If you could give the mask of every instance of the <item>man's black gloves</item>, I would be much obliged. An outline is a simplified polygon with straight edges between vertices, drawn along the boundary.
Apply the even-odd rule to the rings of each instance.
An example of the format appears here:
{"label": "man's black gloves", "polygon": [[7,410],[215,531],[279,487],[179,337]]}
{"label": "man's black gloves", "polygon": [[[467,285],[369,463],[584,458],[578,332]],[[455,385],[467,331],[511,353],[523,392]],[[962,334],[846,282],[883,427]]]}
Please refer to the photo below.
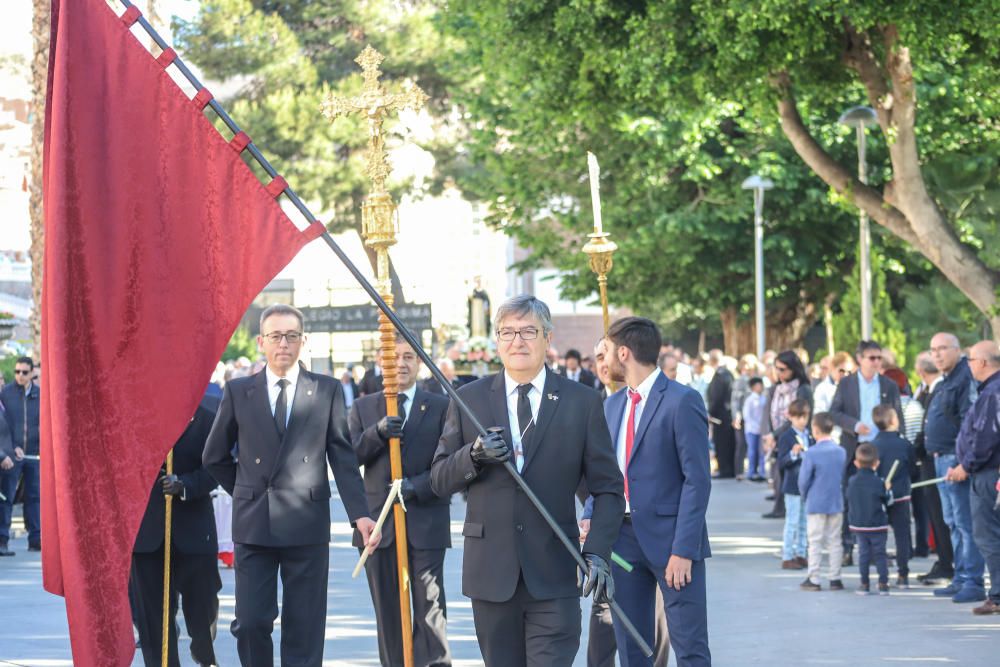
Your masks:
{"label": "man's black gloves", "polygon": [[479,436],[473,444],[471,450],[471,457],[477,468],[487,464],[501,464],[509,459],[510,453],[509,449],[500,432],[491,430],[484,436]]}
{"label": "man's black gloves", "polygon": [[380,438],[387,442],[391,438],[401,438],[403,434],[403,419],[398,416],[385,416],[376,424],[376,430]]}
{"label": "man's black gloves", "polygon": [[588,569],[584,583],[583,596],[586,597],[593,593],[593,600],[597,602],[606,602],[614,597],[614,584],[609,563],[598,555],[587,553],[584,557],[588,565]]}
{"label": "man's black gloves", "polygon": [[184,486],[177,475],[164,475],[161,479],[161,488],[164,495],[181,496],[184,490]]}
{"label": "man's black gloves", "polygon": [[[415,487],[412,481],[408,478],[403,478],[401,482],[400,494],[404,503],[415,499],[417,495]],[[392,482],[387,484],[387,490],[392,488]]]}

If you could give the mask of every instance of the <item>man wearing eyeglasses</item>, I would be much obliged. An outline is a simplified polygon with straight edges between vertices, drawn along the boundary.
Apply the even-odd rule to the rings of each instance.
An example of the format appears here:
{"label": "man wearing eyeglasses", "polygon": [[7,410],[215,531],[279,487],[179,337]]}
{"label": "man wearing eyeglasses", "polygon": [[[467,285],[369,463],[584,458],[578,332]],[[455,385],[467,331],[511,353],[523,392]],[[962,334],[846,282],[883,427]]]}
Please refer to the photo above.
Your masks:
{"label": "man wearing eyeglasses", "polygon": [[[0,430],[6,430],[9,434],[10,451],[5,454],[0,444],[0,492],[5,498],[0,501],[0,556],[13,556],[14,552],[9,549],[9,540],[14,498],[19,481],[23,478],[24,492],[24,520],[28,533],[28,551],[41,551],[40,522],[39,402],[39,386],[31,380],[35,362],[29,357],[21,357],[15,362],[14,375],[15,382],[4,387],[0,395],[5,424],[0,426]],[[5,440],[4,436],[0,434],[0,440]]]}
{"label": "man wearing eyeglasses", "polygon": [[[329,558],[331,492],[327,470],[328,462],[350,521],[357,528],[365,544],[377,544],[356,457],[347,437],[345,406],[339,382],[326,375],[312,374],[297,363],[304,338],[302,313],[289,305],[275,304],[262,311],[257,344],[268,360],[265,369],[253,375],[228,382],[203,455],[204,466],[233,498],[233,540],[235,544],[236,607],[232,631],[236,637],[239,657],[243,667],[272,667],[273,659],[272,629],[277,613],[277,576],[282,578],[281,664],[321,666],[325,639]],[[238,441],[238,460],[230,454]]]}
{"label": "man wearing eyeglasses", "polygon": [[[953,333],[940,332],[931,339],[931,357],[943,377],[933,392],[927,409],[924,433],[925,449],[934,458],[935,472],[938,477],[944,477],[959,464],[956,452],[956,443],[962,423],[976,397],[975,383],[968,360],[963,356],[958,339]],[[984,582],[985,563],[973,537],[970,482],[953,475],[950,481],[938,485],[944,519],[949,528],[953,552],[954,576],[950,585],[934,590],[937,597],[950,597],[955,603],[982,602],[986,597]]]}
{"label": "man wearing eyeglasses", "polygon": [[502,303],[495,316],[498,351],[506,370],[463,386],[458,392],[489,433],[483,436],[452,402],[431,470],[432,490],[444,498],[467,487],[468,499],[464,529],[463,593],[470,598],[479,645],[487,667],[524,667],[528,665],[570,667],[579,647],[581,628],[580,589],[575,562],[502,465],[509,460],[573,542],[578,539],[575,494],[582,478],[594,499],[591,527],[581,550],[589,565],[584,590],[600,600],[612,584],[608,562],[624,513],[623,478],[617,464],[599,393],[546,368],[545,361],[552,330],[549,308],[535,297],[522,295]]}
{"label": "man wearing eyeglasses", "polygon": [[[839,383],[830,407],[830,413],[836,423],[842,430],[840,443],[846,452],[845,484],[857,469],[853,464],[855,451],[860,443],[871,442],[879,432],[872,415],[875,406],[884,404],[893,406],[902,425],[903,418],[899,388],[893,381],[881,375],[882,363],[882,350],[879,344],[872,340],[861,340],[856,350],[857,371],[843,378]],[[848,527],[846,503],[843,538],[845,564],[852,564],[853,536]]]}

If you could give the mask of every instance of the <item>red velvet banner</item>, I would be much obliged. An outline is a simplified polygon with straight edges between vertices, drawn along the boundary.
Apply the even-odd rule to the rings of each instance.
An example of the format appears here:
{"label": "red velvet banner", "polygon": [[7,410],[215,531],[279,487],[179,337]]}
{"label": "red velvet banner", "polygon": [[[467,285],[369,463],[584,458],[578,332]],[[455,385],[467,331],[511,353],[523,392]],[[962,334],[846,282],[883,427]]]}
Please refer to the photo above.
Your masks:
{"label": "red velvet banner", "polygon": [[52,31],[46,116],[44,175],[45,244],[42,313],[42,485],[43,570],[45,589],[65,597],[74,659],[76,665],[130,665],[134,649],[127,590],[131,549],[153,481],[169,449],[188,423],[231,334],[252,299],[303,245],[323,231],[318,223],[301,233],[211,123],[103,0],[52,0]]}

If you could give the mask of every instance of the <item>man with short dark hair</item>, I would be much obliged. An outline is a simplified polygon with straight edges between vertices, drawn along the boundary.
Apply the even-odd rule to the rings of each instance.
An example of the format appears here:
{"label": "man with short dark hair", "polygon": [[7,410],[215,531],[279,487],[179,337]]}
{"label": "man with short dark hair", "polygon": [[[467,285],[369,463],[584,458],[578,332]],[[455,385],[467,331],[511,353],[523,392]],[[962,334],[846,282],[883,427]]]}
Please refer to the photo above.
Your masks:
{"label": "man with short dark hair", "polygon": [[564,371],[567,378],[585,385],[592,388],[597,389],[599,384],[595,375],[582,366],[582,359],[579,351],[571,348],[566,353],[564,359],[565,366]]}
{"label": "man with short dark hair", "polygon": [[578,538],[574,497],[582,479],[595,501],[591,529],[581,548],[588,565],[586,591],[601,600],[613,590],[609,563],[611,550],[624,511],[623,481],[615,459],[599,394],[546,368],[545,361],[553,327],[549,308],[534,296],[522,295],[502,303],[494,319],[498,349],[505,370],[463,386],[458,392],[480,423],[491,430],[483,435],[453,401],[431,469],[431,489],[442,498],[468,488],[468,500],[464,528],[463,593],[472,599],[473,620],[486,667],[570,667],[579,647],[581,626],[577,561],[555,540],[549,527],[502,464],[509,460],[572,541]]}
{"label": "man with short dark hair", "polygon": [[968,356],[968,363],[974,379],[979,382],[977,400],[966,415],[956,442],[956,453],[959,463],[948,471],[948,479],[955,483],[962,483],[969,478],[973,536],[990,574],[991,586],[984,604],[972,610],[977,615],[1000,614],[1000,497],[1000,393],[1000,349],[995,342],[987,340],[973,345]]}
{"label": "man with short dark hair", "polygon": [[[925,447],[934,458],[937,477],[945,477],[960,464],[955,451],[957,438],[963,421],[975,398],[975,382],[967,360],[963,357],[958,338],[953,333],[941,332],[932,337],[930,350],[933,361],[944,377],[936,387],[927,410],[925,426]],[[933,591],[937,597],[950,597],[955,602],[977,602],[985,599],[984,576],[985,564],[973,538],[970,481],[952,476],[953,481],[938,484],[944,518],[949,528],[954,556],[954,576],[950,585]]]}
{"label": "man with short dark hair", "polygon": [[[679,667],[705,666],[712,664],[708,642],[705,559],[711,555],[705,518],[711,487],[707,414],[699,392],[666,378],[656,365],[662,340],[658,328],[650,319],[630,317],[616,321],[607,332],[610,377],[627,386],[605,401],[605,411],[613,436],[619,465],[625,477],[626,515],[613,549],[635,567],[630,573],[620,568],[614,568],[615,587],[621,607],[648,643],[654,643],[655,588],[662,590],[671,643]],[[652,665],[616,620],[615,629],[621,663],[633,667]]]}
{"label": "man with short dark hair", "polygon": [[39,428],[40,394],[38,385],[31,379],[35,366],[31,357],[21,357],[16,360],[14,370],[14,383],[5,386],[0,393],[0,403],[6,424],[0,429],[9,432],[11,451],[4,453],[4,447],[0,444],[0,493],[6,498],[0,501],[0,556],[11,556],[15,553],[9,549],[9,541],[14,499],[19,482],[23,479],[24,497],[24,520],[28,535],[28,551],[41,551],[40,514],[40,439]]}
{"label": "man with short dark hair", "polygon": [[[341,384],[330,376],[311,373],[297,363],[304,340],[302,312],[285,304],[274,304],[262,312],[257,343],[268,361],[263,371],[228,382],[203,454],[204,466],[233,498],[233,539],[235,543],[235,617],[232,628],[243,667],[272,667],[273,659],[272,627],[278,612],[277,593],[279,570],[282,581],[281,664],[318,666],[322,663],[326,622],[330,529],[330,486],[327,468],[332,468],[339,494],[352,524],[360,531],[364,544],[378,544],[355,454],[346,438],[347,428]],[[238,461],[231,453],[238,440]]]}

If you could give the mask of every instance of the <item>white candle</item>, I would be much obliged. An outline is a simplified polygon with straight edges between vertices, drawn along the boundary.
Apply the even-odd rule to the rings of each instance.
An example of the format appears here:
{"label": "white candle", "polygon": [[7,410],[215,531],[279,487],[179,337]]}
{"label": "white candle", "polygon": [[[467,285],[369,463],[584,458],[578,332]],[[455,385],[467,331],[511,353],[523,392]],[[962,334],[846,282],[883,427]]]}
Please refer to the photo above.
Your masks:
{"label": "white candle", "polygon": [[599,234],[603,232],[602,226],[601,209],[599,176],[600,178],[600,168],[596,157],[593,153],[588,151],[588,163],[594,222],[594,233]]}

